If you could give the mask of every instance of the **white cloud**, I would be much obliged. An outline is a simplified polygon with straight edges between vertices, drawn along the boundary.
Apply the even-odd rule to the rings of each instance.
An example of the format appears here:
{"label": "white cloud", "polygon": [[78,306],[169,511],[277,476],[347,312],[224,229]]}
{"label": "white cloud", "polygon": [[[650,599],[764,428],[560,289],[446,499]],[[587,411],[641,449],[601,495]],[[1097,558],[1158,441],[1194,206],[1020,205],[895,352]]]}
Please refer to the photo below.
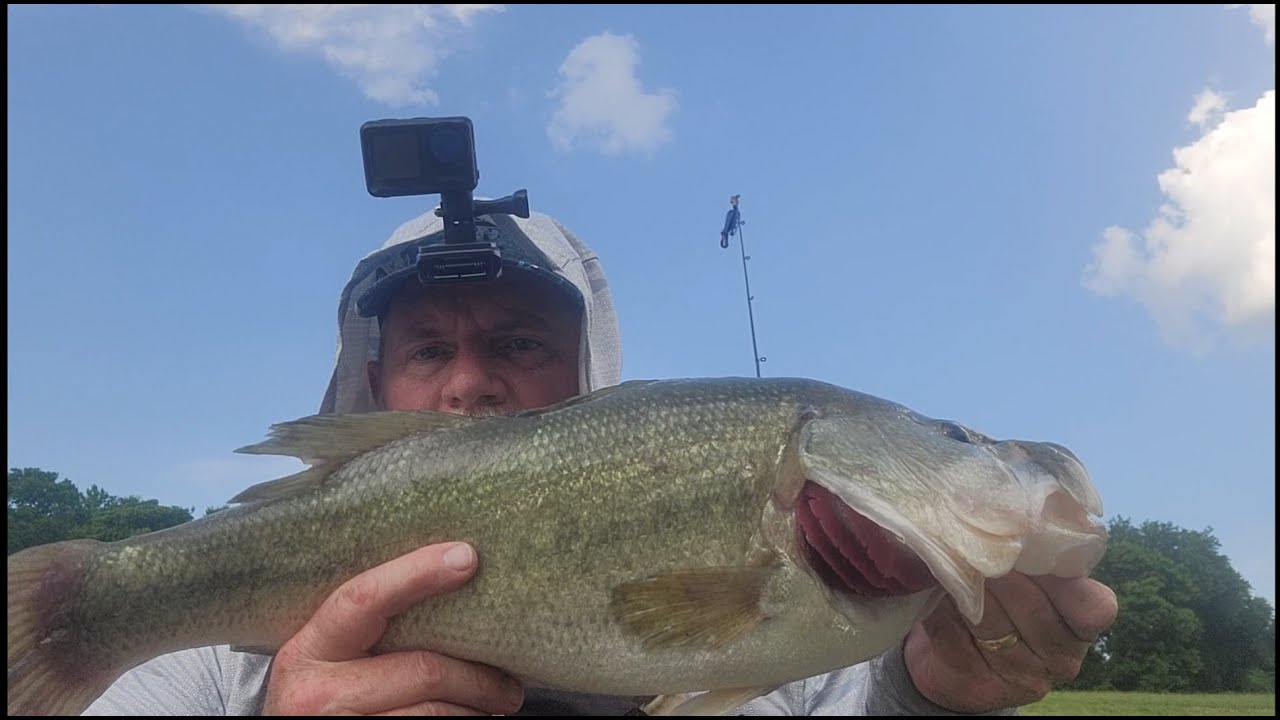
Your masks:
{"label": "white cloud", "polygon": [[1267,43],[1274,44],[1274,34],[1276,6],[1273,4],[1254,4],[1249,6],[1250,10],[1250,17],[1253,22],[1264,29]]}
{"label": "white cloud", "polygon": [[[1157,181],[1167,200],[1141,234],[1119,226],[1106,227],[1084,274],[1084,285],[1103,296],[1131,295],[1151,312],[1167,342],[1203,352],[1218,333],[1246,340],[1274,337],[1275,303],[1275,91],[1267,90],[1252,106],[1229,112],[1225,96],[1208,88],[1197,96],[1186,119],[1200,128],[1200,137],[1189,145],[1173,150],[1174,166],[1157,175]],[[1250,20],[1263,29],[1267,44],[1274,44],[1275,5],[1250,5]]]}
{"label": "white cloud", "polygon": [[434,105],[438,100],[436,93],[424,84],[446,51],[450,40],[470,25],[477,15],[503,10],[501,5],[210,5],[208,9],[225,14],[267,34],[284,50],[320,55],[342,75],[355,81],[369,99],[396,107],[415,105]]}
{"label": "white cloud", "polygon": [[566,150],[578,143],[588,144],[609,156],[634,150],[651,150],[670,140],[672,134],[667,122],[676,105],[675,92],[669,88],[646,93],[635,73],[639,63],[638,44],[629,36],[619,36],[606,32],[585,39],[571,50],[559,68],[560,80],[552,95],[558,98],[558,106],[547,128],[548,136],[557,148]]}
{"label": "white cloud", "polygon": [[1197,98],[1188,116],[1188,121],[1196,124],[1203,129],[1206,124],[1216,123],[1225,109],[1225,99],[1218,93],[1210,89],[1204,89]]}
{"label": "white cloud", "polygon": [[[1249,331],[1274,327],[1275,286],[1275,90],[1268,91],[1252,107],[1222,114],[1217,123],[1191,144],[1174,150],[1175,167],[1163,171],[1156,180],[1168,199],[1141,235],[1113,225],[1103,232],[1103,241],[1094,247],[1094,261],[1085,271],[1084,285],[1102,295],[1132,294],[1152,313],[1169,343],[1203,351],[1215,329]],[[1204,122],[1215,102],[1203,102],[1203,93],[1188,118]]]}

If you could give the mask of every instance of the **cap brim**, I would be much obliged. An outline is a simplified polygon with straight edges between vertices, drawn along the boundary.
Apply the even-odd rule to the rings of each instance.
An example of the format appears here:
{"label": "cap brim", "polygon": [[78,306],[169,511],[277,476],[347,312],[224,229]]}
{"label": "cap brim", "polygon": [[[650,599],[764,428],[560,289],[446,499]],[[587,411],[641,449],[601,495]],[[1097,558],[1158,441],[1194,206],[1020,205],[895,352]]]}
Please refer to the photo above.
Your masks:
{"label": "cap brim", "polygon": [[[390,272],[379,280],[361,295],[357,301],[357,311],[360,316],[368,318],[383,316],[395,295],[402,289],[407,282],[421,283],[416,265]],[[536,279],[553,291],[563,293],[580,310],[583,306],[583,299],[579,290],[568,280],[544,268],[523,261],[503,259],[502,264],[502,272],[499,279],[515,274]],[[445,287],[483,283],[488,281],[479,280],[468,283],[451,282],[440,286]]]}

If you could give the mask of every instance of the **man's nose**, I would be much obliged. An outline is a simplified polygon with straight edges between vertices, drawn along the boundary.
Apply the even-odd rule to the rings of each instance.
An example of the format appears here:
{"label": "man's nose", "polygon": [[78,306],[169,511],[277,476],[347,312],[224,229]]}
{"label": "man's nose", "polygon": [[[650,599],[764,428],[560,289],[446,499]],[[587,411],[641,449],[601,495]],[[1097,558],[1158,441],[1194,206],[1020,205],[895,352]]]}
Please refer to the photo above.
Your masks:
{"label": "man's nose", "polygon": [[450,364],[450,374],[443,388],[445,411],[463,414],[471,414],[481,411],[499,409],[507,400],[506,385],[492,360],[482,353],[468,349],[457,353]]}

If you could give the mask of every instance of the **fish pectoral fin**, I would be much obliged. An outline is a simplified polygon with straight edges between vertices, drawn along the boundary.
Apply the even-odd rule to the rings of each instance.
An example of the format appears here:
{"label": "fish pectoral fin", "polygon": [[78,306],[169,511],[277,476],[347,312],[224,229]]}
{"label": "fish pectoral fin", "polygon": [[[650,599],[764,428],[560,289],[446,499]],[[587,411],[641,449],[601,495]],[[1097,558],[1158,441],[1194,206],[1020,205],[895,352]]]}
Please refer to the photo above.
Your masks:
{"label": "fish pectoral fin", "polygon": [[662,695],[655,698],[640,708],[642,713],[649,716],[713,716],[724,715],[743,704],[772,692],[777,687],[767,686],[765,687],[730,688],[694,694]]}
{"label": "fish pectoral fin", "polygon": [[719,648],[736,640],[752,630],[766,619],[761,600],[766,583],[772,571],[771,567],[723,567],[673,572],[619,585],[613,591],[610,606],[611,615],[628,634],[638,638],[646,649],[697,648]]}
{"label": "fish pectoral fin", "polygon": [[388,411],[342,415],[316,415],[271,426],[269,440],[237,449],[237,453],[293,456],[314,467],[295,474],[254,485],[232,499],[231,504],[286,497],[318,487],[337,468],[354,457],[399,439],[482,421],[478,418],[450,413],[427,411]]}

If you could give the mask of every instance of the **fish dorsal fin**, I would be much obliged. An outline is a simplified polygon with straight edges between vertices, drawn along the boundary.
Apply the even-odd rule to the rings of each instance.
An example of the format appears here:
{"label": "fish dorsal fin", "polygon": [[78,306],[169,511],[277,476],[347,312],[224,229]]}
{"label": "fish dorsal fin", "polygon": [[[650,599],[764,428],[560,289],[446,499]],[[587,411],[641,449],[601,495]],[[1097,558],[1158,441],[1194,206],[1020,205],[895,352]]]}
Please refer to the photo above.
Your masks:
{"label": "fish dorsal fin", "polygon": [[288,476],[267,481],[253,485],[230,499],[229,504],[241,504],[266,500],[278,499],[300,493],[320,485],[330,475],[337,465],[333,463],[325,463]]}
{"label": "fish dorsal fin", "polygon": [[342,415],[327,414],[310,416],[296,420],[272,425],[269,440],[237,449],[236,453],[280,455],[295,457],[308,464],[348,459],[380,446],[408,436],[461,426],[478,421],[475,417],[450,413],[427,411],[381,411]]}
{"label": "fish dorsal fin", "polygon": [[336,469],[354,457],[402,438],[462,426],[482,420],[470,416],[430,411],[383,411],[344,415],[315,415],[271,426],[269,440],[237,449],[236,453],[292,456],[313,467],[298,473],[254,485],[232,499],[231,503],[241,503],[285,497],[317,487]]}

